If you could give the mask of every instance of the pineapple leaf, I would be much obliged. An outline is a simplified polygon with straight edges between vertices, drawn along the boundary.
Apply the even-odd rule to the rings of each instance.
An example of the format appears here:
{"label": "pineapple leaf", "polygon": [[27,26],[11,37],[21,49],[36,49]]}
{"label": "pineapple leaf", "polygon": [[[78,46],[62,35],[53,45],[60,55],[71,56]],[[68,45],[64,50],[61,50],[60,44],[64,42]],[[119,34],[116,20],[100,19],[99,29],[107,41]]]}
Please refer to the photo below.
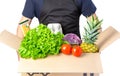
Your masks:
{"label": "pineapple leaf", "polygon": [[94,42],[97,40],[96,36],[95,38],[94,36],[91,40]]}
{"label": "pineapple leaf", "polygon": [[97,23],[93,26],[95,27],[99,26],[100,27],[103,20],[96,22]]}
{"label": "pineapple leaf", "polygon": [[92,28],[93,28],[91,23],[89,22],[91,21],[87,21],[87,23],[89,27],[90,30],[92,30]]}
{"label": "pineapple leaf", "polygon": [[88,41],[89,37],[88,39],[88,35],[83,35],[83,38],[84,42]]}
{"label": "pineapple leaf", "polygon": [[88,34],[90,34],[89,30],[84,27],[85,32],[86,36]]}
{"label": "pineapple leaf", "polygon": [[99,22],[98,17],[96,19],[93,15],[91,18],[91,20],[89,20],[88,19],[87,24],[84,28],[84,35],[83,36],[84,42],[89,43],[94,43],[97,39],[100,32],[99,29],[100,31],[101,25],[103,20],[100,20]]}
{"label": "pineapple leaf", "polygon": [[89,36],[90,40],[93,38],[97,38],[97,37],[99,33],[100,32],[97,32],[93,33],[93,34]]}
{"label": "pineapple leaf", "polygon": [[94,22],[95,18],[94,20],[94,16],[93,15],[91,20],[93,21],[90,22]]}
{"label": "pineapple leaf", "polygon": [[91,34],[96,33],[94,32],[98,32],[99,28],[100,29],[98,25],[97,27],[96,27],[90,31]]}

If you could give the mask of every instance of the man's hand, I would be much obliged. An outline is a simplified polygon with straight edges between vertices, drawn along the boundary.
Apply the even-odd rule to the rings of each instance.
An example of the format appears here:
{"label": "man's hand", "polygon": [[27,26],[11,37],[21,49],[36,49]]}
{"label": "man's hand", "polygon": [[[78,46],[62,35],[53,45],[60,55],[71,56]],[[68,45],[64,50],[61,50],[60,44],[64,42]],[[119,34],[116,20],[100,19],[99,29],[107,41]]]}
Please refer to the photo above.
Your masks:
{"label": "man's hand", "polygon": [[[17,32],[16,33],[18,37],[23,38],[24,36],[24,34],[23,34],[21,26],[22,24],[21,25],[19,24],[17,28]],[[22,21],[29,20],[24,24],[26,24],[30,25],[31,21],[32,20],[28,18],[23,16],[20,21],[21,24]]]}
{"label": "man's hand", "polygon": [[24,36],[21,28],[19,24],[18,26],[17,29],[17,36],[21,38],[21,40]]}
{"label": "man's hand", "polygon": [[86,18],[88,19],[86,20],[91,20],[93,16],[95,20],[96,18],[98,21],[98,19],[95,13],[90,16]]}

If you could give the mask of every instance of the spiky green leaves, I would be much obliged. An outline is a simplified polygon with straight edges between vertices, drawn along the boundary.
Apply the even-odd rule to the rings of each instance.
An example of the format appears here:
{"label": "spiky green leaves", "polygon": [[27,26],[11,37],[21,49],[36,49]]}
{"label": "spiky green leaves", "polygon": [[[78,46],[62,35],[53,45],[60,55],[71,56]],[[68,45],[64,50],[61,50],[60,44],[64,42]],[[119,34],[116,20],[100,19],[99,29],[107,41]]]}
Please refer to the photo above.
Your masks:
{"label": "spiky green leaves", "polygon": [[93,44],[97,39],[100,32],[99,30],[101,29],[101,25],[103,20],[100,20],[99,22],[98,18],[96,19],[92,16],[91,20],[89,20],[88,19],[87,24],[84,28],[85,32],[84,30],[83,38],[84,42],[88,43],[92,43]]}

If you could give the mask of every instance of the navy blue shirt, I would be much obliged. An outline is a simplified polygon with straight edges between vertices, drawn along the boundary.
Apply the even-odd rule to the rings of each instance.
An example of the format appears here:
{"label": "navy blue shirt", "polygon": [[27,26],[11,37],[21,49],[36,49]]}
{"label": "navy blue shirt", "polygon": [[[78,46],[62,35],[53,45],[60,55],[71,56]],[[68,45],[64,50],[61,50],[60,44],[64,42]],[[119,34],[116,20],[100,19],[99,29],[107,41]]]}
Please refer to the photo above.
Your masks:
{"label": "navy blue shirt", "polygon": [[[41,9],[43,5],[43,0],[26,0],[26,2],[23,10],[22,15],[31,19],[34,17],[37,17],[39,20],[40,16]],[[94,12],[95,14],[96,8],[94,4],[91,0],[76,0],[76,5],[79,9],[81,11],[81,15],[82,14],[87,17],[93,14]]]}

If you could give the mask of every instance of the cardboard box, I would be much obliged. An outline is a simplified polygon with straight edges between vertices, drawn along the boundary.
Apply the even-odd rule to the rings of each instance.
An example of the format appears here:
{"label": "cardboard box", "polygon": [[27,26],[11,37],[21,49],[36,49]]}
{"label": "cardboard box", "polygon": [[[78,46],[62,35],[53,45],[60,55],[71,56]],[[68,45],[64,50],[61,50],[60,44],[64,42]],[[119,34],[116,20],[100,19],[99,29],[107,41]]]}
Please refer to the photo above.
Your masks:
{"label": "cardboard box", "polygon": [[40,73],[33,73],[35,74],[31,73],[31,74],[26,73],[22,73],[22,76],[29,76],[33,74],[35,76],[98,76],[100,75],[96,73],[92,74],[94,73],[56,73],[44,74],[44,75]]}
{"label": "cardboard box", "polygon": [[[71,55],[67,55],[61,54],[54,56],[48,56],[47,58],[43,59],[31,60],[33,59],[26,59],[20,58],[18,69],[18,72],[22,73],[22,76],[28,76],[27,72],[28,73],[51,73],[49,74],[48,75],[49,76],[79,76],[77,75],[82,76],[99,76],[99,74],[103,72],[100,56],[100,52],[96,53],[85,53],[80,57],[75,57]],[[114,29],[114,28],[110,26],[111,27],[109,27],[101,33],[96,44],[99,46],[100,50],[101,51],[109,45],[114,41],[119,38],[120,38],[120,33]],[[0,33],[0,42],[2,42],[11,47],[17,50],[19,47],[20,43],[22,39],[19,38],[15,35],[5,30],[4,31]],[[42,74],[38,75],[41,76],[41,75]],[[44,76],[48,76],[46,75],[44,75]],[[33,76],[32,74],[31,76]],[[35,74],[34,76],[36,76]]]}

